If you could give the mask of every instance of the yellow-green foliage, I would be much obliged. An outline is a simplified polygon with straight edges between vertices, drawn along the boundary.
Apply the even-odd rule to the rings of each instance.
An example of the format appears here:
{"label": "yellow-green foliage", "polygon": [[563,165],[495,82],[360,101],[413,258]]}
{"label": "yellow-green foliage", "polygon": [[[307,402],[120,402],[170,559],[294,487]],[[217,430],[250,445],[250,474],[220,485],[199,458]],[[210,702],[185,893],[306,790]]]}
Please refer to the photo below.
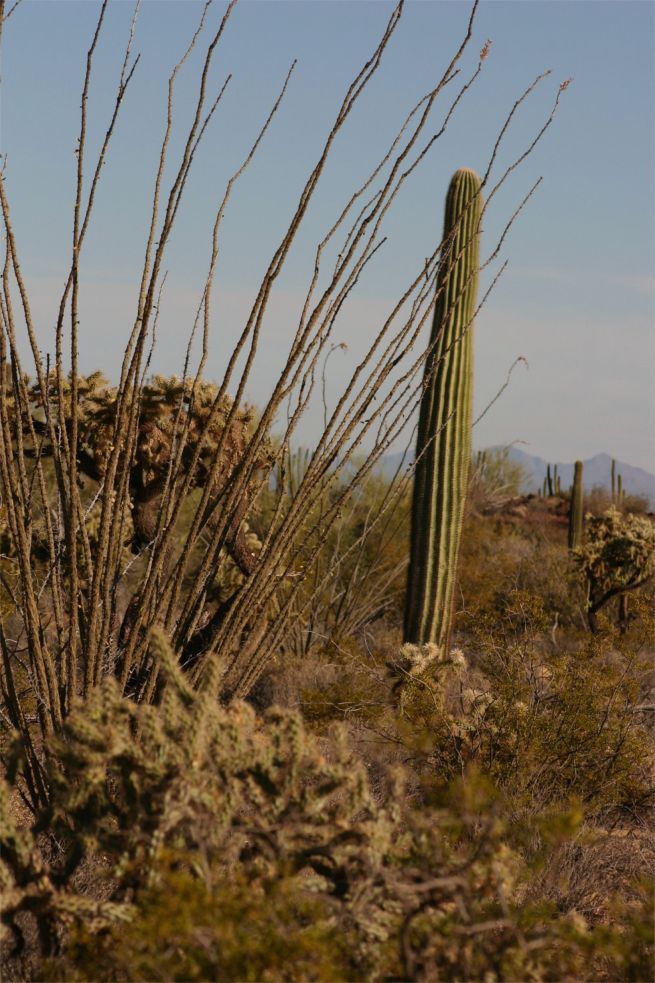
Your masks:
{"label": "yellow-green foliage", "polygon": [[[237,886],[245,879],[265,881],[313,869],[327,896],[347,897],[355,918],[365,914],[366,901],[349,895],[354,882],[383,856],[390,837],[387,814],[373,807],[362,768],[335,734],[329,761],[305,734],[298,716],[290,712],[271,711],[262,723],[244,703],[226,709],[193,693],[176,669],[164,639],[156,633],[151,649],[168,681],[159,706],[138,706],[121,697],[114,682],[106,679],[83,708],[71,714],[61,735],[52,740],[46,756],[53,802],[36,824],[60,840],[62,853],[46,864],[31,833],[18,830],[11,814],[9,785],[0,785],[0,885],[4,890],[2,921],[12,929],[20,946],[21,932],[16,916],[25,910],[34,913],[46,954],[55,944],[59,925],[77,924],[94,933],[115,919],[133,921],[142,892],[157,888],[162,860],[171,852],[186,851],[187,865],[209,884],[234,870]],[[86,859],[98,853],[110,858],[111,901],[92,901],[75,890],[74,876]]]}
{"label": "yellow-green foliage", "polygon": [[[46,750],[53,800],[31,831],[17,826],[9,782],[0,783],[0,878],[3,923],[20,946],[28,912],[36,921],[41,949],[48,961],[29,964],[31,978],[54,979],[314,980],[441,979],[596,979],[598,965],[610,966],[613,979],[628,979],[647,960],[651,943],[641,907],[623,915],[621,926],[598,932],[578,914],[560,912],[547,893],[528,892],[552,852],[578,835],[582,810],[576,805],[518,816],[515,803],[462,761],[463,778],[447,784],[437,779],[437,748],[430,769],[417,765],[423,788],[419,799],[409,797],[400,776],[390,775],[387,805],[373,800],[362,763],[345,745],[343,730],[319,739],[308,735],[296,713],[275,710],[260,719],[243,703],[224,708],[193,693],[177,670],[164,636],[154,633],[150,649],[167,681],[158,706],[134,706],[106,680],[86,706],[71,713],[63,732]],[[417,714],[417,703],[403,697],[403,719]],[[86,864],[95,864],[92,888],[82,886]],[[463,672],[462,659],[454,656],[443,672]],[[420,687],[420,677],[410,672],[408,687]]]}
{"label": "yellow-green foliage", "polygon": [[77,925],[63,957],[46,962],[42,978],[50,980],[128,979],[136,981],[206,980],[288,981],[356,979],[358,973],[351,957],[354,947],[346,928],[337,935],[333,906],[289,878],[251,881],[237,875],[217,877],[212,885],[189,869],[189,855],[163,857],[156,884],[143,891],[132,920],[99,935],[90,932],[84,922]]}
{"label": "yellow-green foliage", "polygon": [[426,667],[425,675],[404,688],[399,725],[416,767],[430,785],[447,785],[467,762],[477,762],[494,784],[508,794],[517,813],[534,811],[576,797],[584,804],[587,815],[623,810],[638,814],[650,809],[655,789],[651,767],[652,741],[647,723],[639,709],[641,680],[649,666],[645,655],[635,655],[633,643],[618,649],[584,635],[574,648],[559,651],[545,641],[548,624],[541,602],[529,594],[514,591],[507,598],[504,616],[477,618],[471,640],[474,659],[457,650],[443,663]]}

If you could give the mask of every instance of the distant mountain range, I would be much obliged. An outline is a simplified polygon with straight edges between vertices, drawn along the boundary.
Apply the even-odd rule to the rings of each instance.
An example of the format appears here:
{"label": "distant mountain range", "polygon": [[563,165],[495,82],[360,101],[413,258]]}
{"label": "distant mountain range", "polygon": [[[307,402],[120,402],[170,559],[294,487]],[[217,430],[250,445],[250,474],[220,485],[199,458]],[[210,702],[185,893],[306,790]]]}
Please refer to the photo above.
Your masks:
{"label": "distant mountain range", "polygon": [[[625,493],[642,496],[648,499],[651,509],[655,508],[655,475],[616,459],[616,474],[622,476],[622,485]],[[612,458],[606,454],[597,454],[583,462],[583,482],[585,490],[589,491],[597,486],[611,491],[611,468]],[[526,474],[525,492],[535,492],[542,487],[547,468],[547,462],[539,457],[530,455],[518,448],[512,447],[509,452],[509,458],[522,466]],[[574,464],[572,463],[551,462],[551,473],[556,463],[563,490],[568,489],[573,480]]]}
{"label": "distant mountain range", "polygon": [[[539,457],[531,455],[516,447],[510,447],[509,458],[522,466],[526,476],[523,489],[525,493],[536,492],[540,489],[546,476],[547,464],[551,464],[551,473],[556,463],[563,490],[568,489],[573,479],[574,463],[549,462]],[[648,501],[651,509],[655,511],[655,475],[616,459],[616,474],[622,475],[622,484],[626,494],[632,494],[645,497]],[[606,454],[599,454],[584,461],[583,480],[585,490],[590,491],[597,486],[611,491],[611,466],[612,458]],[[403,460],[403,452],[386,456],[382,461],[382,471],[387,477],[391,477]],[[501,451],[503,447],[491,447],[490,451]]]}

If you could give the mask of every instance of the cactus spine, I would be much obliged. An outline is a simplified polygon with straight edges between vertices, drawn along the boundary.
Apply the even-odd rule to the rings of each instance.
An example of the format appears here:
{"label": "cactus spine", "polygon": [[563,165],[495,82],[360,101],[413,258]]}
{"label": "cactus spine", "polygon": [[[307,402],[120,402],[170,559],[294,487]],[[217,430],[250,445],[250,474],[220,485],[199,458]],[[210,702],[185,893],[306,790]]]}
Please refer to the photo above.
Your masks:
{"label": "cactus spine", "polygon": [[575,549],[582,543],[583,523],[583,463],[580,461],[576,461],[574,467],[574,478],[571,493],[569,516],[568,539],[568,545],[571,550]]}
{"label": "cactus spine", "polygon": [[446,200],[442,253],[437,278],[437,294],[429,353],[426,363],[418,429],[411,527],[410,558],[404,628],[405,641],[416,644],[435,643],[442,653],[448,650],[456,574],[471,458],[472,383],[473,373],[473,319],[475,311],[479,262],[479,240],[482,200],[480,179],[472,170],[460,169],[452,177]]}

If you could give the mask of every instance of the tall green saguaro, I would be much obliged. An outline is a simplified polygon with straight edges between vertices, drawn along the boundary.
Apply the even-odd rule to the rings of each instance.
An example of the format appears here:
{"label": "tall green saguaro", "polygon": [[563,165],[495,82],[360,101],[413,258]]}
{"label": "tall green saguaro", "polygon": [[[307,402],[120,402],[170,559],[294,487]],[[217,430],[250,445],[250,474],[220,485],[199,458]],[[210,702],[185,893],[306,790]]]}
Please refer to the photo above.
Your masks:
{"label": "tall green saguaro", "polygon": [[410,560],[404,626],[405,641],[417,644],[433,642],[445,653],[448,649],[461,536],[471,457],[472,392],[473,378],[473,320],[475,312],[479,263],[480,222],[483,204],[480,178],[470,169],[460,169],[453,175],[446,198],[442,256],[437,276],[437,296],[428,358],[426,362],[418,430],[411,528]]}
{"label": "tall green saguaro", "polygon": [[583,523],[583,462],[576,461],[574,467],[574,476],[570,502],[568,537],[568,545],[571,550],[575,549],[582,543]]}

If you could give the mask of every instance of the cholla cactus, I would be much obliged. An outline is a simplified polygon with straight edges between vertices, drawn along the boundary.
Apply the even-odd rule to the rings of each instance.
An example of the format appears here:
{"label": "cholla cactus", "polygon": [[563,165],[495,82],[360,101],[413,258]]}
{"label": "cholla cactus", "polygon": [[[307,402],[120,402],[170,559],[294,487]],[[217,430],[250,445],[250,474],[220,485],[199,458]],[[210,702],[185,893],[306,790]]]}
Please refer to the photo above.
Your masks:
{"label": "cholla cactus", "polygon": [[[342,737],[335,732],[329,761],[316,741],[305,733],[300,717],[291,711],[271,710],[262,722],[248,705],[236,702],[228,708],[190,689],[162,632],[154,631],[149,651],[162,676],[163,688],[158,706],[138,705],[121,696],[116,681],[107,677],[82,707],[67,718],[62,734],[48,743],[47,762],[52,798],[49,814],[50,832],[60,840],[66,856],[54,868],[44,860],[30,831],[19,831],[11,815],[9,786],[0,779],[0,878],[2,920],[22,945],[19,913],[29,911],[36,916],[46,953],[54,944],[60,925],[93,917],[98,928],[117,918],[130,919],[140,892],[153,883],[163,856],[172,850],[198,850],[207,863],[238,861],[242,876],[274,875],[280,862],[287,872],[314,867],[328,893],[347,890],[366,871],[380,864],[390,842],[389,817],[370,798],[364,767],[353,756]],[[115,883],[111,904],[86,899],[76,890],[74,875],[91,849],[112,858]]]}
{"label": "cholla cactus", "polygon": [[[214,384],[199,380],[194,389],[193,380],[155,375],[143,389],[140,400],[139,419],[129,485],[132,513],[132,547],[136,550],[146,545],[152,540],[176,437],[183,425],[189,429],[180,464],[187,473],[200,446],[201,452],[193,474],[193,487],[205,487],[217,447],[224,434],[227,418],[232,406],[231,398],[226,395],[210,427],[206,425],[219,388]],[[78,380],[78,442],[79,469],[86,477],[99,482],[103,480],[111,451],[118,401],[118,390],[97,372]],[[252,409],[246,408],[236,413],[223,447],[221,467],[213,492],[217,495],[244,453],[253,416]],[[48,382],[50,387],[49,398],[53,413],[57,412],[58,393],[56,376],[53,372]],[[70,426],[71,412],[69,401],[70,387],[69,383],[64,389],[63,410],[65,422]],[[43,421],[32,419],[32,424],[46,440],[48,431]],[[31,390],[34,406],[42,405],[38,385]],[[243,515],[252,502],[244,500]],[[24,432],[28,433],[28,422],[24,421]],[[49,453],[46,442],[42,453]]]}
{"label": "cholla cactus", "polygon": [[632,514],[624,516],[612,505],[599,517],[587,516],[587,542],[573,551],[573,556],[586,580],[588,593],[587,610],[590,626],[593,632],[597,627],[597,612],[610,601],[645,584],[655,571],[655,526],[650,519]]}
{"label": "cholla cactus", "polygon": [[[52,791],[51,803],[32,829],[18,828],[8,783],[0,779],[0,928],[20,950],[30,917],[36,920],[42,953],[51,953],[74,932],[74,945],[54,967],[38,965],[39,978],[71,979],[93,967],[93,978],[314,978],[314,973],[291,974],[288,962],[289,940],[303,938],[309,918],[320,918],[325,935],[349,950],[344,964],[315,978],[485,979],[501,965],[504,979],[581,978],[568,961],[577,954],[567,917],[543,919],[543,902],[525,902],[525,878],[533,873],[513,843],[524,841],[534,819],[525,827],[487,784],[473,774],[451,788],[447,801],[401,809],[405,797],[399,780],[392,780],[386,807],[371,796],[363,764],[349,748],[342,730],[315,739],[294,712],[276,710],[259,719],[251,708],[237,702],[226,708],[190,689],[162,632],[153,631],[149,652],[162,673],[163,689],[159,705],[136,705],[121,696],[114,680],[107,679],[66,720],[62,734],[45,746]],[[248,931],[242,940],[234,929],[280,898],[287,901],[280,932],[269,939],[280,951],[260,954],[261,972],[253,976]],[[84,862],[100,860],[111,885],[111,901],[94,881],[79,885]],[[182,971],[170,953],[201,957],[202,975]],[[224,951],[236,949],[245,973],[227,974]],[[576,832],[579,817],[549,815],[549,824]],[[39,850],[40,827],[58,844],[58,852]],[[487,714],[474,692],[473,727]],[[203,902],[211,906],[210,918],[199,925],[194,919]],[[404,652],[411,669],[432,654]],[[455,729],[449,736],[464,747],[465,735]]]}
{"label": "cholla cactus", "polygon": [[436,694],[435,685],[442,690],[452,673],[458,674],[467,669],[467,660],[461,649],[455,648],[446,656],[442,648],[434,643],[427,642],[421,645],[406,643],[402,645],[396,657],[387,661],[386,666],[393,683],[392,692],[399,701],[399,706],[402,713],[405,702],[413,688],[411,684],[425,680],[429,675],[431,690]]}

